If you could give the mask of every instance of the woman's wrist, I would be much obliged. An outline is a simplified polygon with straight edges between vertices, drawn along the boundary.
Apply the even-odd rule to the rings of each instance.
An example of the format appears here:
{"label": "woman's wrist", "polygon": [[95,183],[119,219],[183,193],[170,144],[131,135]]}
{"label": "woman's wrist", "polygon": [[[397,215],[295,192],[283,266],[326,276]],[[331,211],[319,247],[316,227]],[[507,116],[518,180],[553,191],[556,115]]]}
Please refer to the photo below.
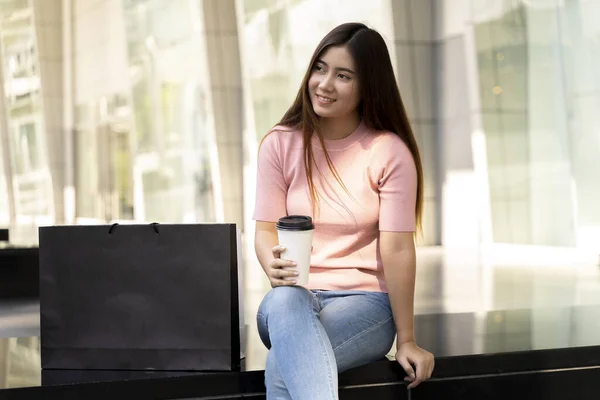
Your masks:
{"label": "woman's wrist", "polygon": [[412,331],[408,332],[406,332],[398,331],[397,336],[396,345],[397,343],[397,348],[407,343],[415,343],[414,334]]}

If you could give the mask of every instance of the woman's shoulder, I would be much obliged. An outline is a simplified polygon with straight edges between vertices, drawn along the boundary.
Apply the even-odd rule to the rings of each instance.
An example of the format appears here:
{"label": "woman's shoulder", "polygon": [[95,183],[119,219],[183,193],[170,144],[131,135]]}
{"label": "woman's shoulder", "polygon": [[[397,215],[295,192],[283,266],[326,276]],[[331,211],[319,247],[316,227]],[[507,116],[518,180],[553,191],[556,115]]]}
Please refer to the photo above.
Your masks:
{"label": "woman's shoulder", "polygon": [[390,131],[382,130],[380,131],[372,131],[370,150],[370,157],[369,159],[372,166],[376,166],[384,170],[392,166],[414,164],[414,158],[410,149],[400,136]]}
{"label": "woman's shoulder", "polygon": [[267,132],[260,143],[261,153],[264,149],[265,154],[277,155],[277,157],[288,157],[288,155],[295,152],[294,150],[302,148],[302,136],[300,130],[289,127],[280,125],[276,125]]}
{"label": "woman's shoulder", "polygon": [[370,134],[371,142],[371,149],[375,151],[380,154],[388,153],[390,152],[394,153],[401,152],[410,152],[410,151],[407,145],[400,136],[390,131],[384,130],[371,130]]}
{"label": "woman's shoulder", "polygon": [[263,138],[263,142],[276,142],[280,145],[284,145],[288,144],[301,140],[301,132],[297,129],[290,127],[282,125],[276,125],[267,132]]}
{"label": "woman's shoulder", "polygon": [[298,132],[301,130],[296,128],[284,125],[276,125],[270,129],[269,132],[269,133],[274,132],[285,133]]}
{"label": "woman's shoulder", "polygon": [[300,130],[292,127],[281,125],[276,125],[267,132],[266,136],[270,136],[272,135],[276,137],[280,140],[289,140],[294,138],[301,134]]}

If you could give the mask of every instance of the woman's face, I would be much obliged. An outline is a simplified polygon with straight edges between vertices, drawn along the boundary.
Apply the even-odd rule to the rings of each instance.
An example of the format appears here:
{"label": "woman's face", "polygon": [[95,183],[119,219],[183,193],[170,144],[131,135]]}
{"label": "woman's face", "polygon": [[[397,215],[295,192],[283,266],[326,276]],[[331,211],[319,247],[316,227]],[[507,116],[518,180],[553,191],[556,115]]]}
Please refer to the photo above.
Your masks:
{"label": "woman's face", "polygon": [[356,72],[354,60],[344,45],[343,47],[330,47],[316,60],[308,82],[308,86],[311,103],[316,114],[323,118],[335,118],[344,117],[356,113],[360,102],[358,78]]}

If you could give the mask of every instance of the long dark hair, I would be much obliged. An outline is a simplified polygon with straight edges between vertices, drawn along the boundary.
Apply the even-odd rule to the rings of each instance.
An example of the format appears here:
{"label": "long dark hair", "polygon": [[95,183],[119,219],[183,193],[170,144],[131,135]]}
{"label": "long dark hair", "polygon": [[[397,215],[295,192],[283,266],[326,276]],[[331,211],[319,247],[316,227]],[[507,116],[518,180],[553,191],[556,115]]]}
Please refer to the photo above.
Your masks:
{"label": "long dark hair", "polygon": [[301,130],[303,135],[303,145],[306,173],[313,205],[318,204],[318,195],[312,177],[314,159],[311,143],[312,132],[316,132],[324,150],[328,165],[338,182],[345,188],[327,152],[322,135],[319,129],[319,118],[314,112],[310,98],[308,84],[315,62],[329,47],[346,46],[354,60],[359,83],[360,95],[359,114],[367,128],[392,132],[398,135],[408,147],[413,156],[417,172],[417,193],[415,214],[418,230],[421,226],[423,203],[423,170],[417,143],[413,133],[400,95],[388,50],[384,40],[378,32],[360,23],[346,23],[335,28],[322,39],[313,54],[297,95],[293,103],[284,115],[278,125]]}

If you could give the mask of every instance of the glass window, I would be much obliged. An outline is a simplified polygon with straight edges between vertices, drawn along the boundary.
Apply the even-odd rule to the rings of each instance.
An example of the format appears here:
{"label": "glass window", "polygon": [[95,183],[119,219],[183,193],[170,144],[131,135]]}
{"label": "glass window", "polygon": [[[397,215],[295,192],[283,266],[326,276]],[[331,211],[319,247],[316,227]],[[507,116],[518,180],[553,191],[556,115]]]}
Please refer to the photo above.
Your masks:
{"label": "glass window", "polygon": [[15,211],[13,225],[16,229],[11,237],[18,243],[22,237],[28,237],[27,241],[37,237],[34,232],[41,221],[50,221],[54,215],[52,189],[52,182],[49,171],[43,113],[43,106],[40,94],[40,78],[32,9],[29,1],[4,1],[0,13],[0,41],[4,81],[2,85],[4,98],[2,104],[7,121],[8,130],[5,134],[4,143],[10,155],[9,162],[5,164],[4,180],[12,183],[12,200]]}
{"label": "glass window", "polygon": [[597,160],[600,153],[600,119],[596,110],[600,109],[600,78],[597,72],[600,62],[600,29],[595,21],[600,17],[600,5],[593,2],[575,0],[556,3],[503,2],[496,15],[472,2],[476,24],[475,33],[483,123],[488,149],[487,153],[494,240],[500,242],[558,246],[599,246],[592,237],[600,237],[600,188],[598,181],[600,166]]}
{"label": "glass window", "polygon": [[28,173],[36,170],[41,167],[41,149],[36,138],[36,124],[31,121],[20,124],[17,124],[14,129],[14,142],[15,154],[14,152],[15,169],[16,173],[21,174]]}
{"label": "glass window", "polygon": [[[211,188],[211,165],[208,161],[213,140],[207,108],[207,101],[211,89],[208,81],[206,40],[200,32],[203,24],[202,2],[190,1],[153,0],[124,3],[124,13],[128,46],[128,60],[131,76],[134,151],[132,161],[136,199],[135,218],[151,221],[176,222],[214,221],[215,216]],[[171,21],[178,21],[175,27]]]}

